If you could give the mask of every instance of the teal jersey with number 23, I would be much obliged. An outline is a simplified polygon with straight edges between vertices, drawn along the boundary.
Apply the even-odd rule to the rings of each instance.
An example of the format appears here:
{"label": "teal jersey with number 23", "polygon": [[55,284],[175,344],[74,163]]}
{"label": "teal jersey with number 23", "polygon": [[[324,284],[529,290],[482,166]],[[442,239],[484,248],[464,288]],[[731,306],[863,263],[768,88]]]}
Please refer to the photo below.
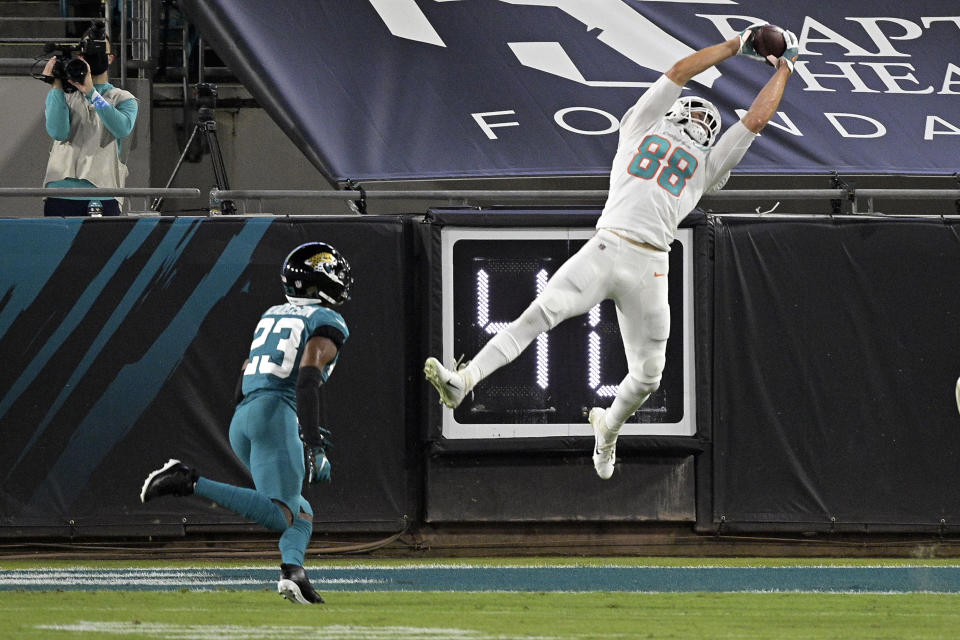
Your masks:
{"label": "teal jersey with number 23", "polygon": [[[243,391],[245,398],[257,391],[271,391],[279,393],[292,402],[296,402],[296,383],[299,366],[307,343],[312,337],[328,335],[328,327],[342,335],[345,342],[349,334],[345,321],[338,312],[320,305],[302,305],[284,304],[271,307],[262,316],[255,329],[243,378]],[[321,371],[325,383],[333,371],[339,357],[339,353]]]}

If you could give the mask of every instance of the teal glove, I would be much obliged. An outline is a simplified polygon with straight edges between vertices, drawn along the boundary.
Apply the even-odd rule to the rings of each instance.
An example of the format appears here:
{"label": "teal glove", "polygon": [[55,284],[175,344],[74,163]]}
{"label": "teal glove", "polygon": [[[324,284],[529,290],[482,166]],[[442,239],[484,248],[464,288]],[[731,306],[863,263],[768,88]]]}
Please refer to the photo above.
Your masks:
{"label": "teal glove", "polygon": [[332,447],[329,431],[320,427],[315,428],[308,433],[301,427],[299,431],[300,438],[304,447],[304,456],[308,484],[315,484],[319,482],[331,483],[331,464],[326,455],[326,450]]}
{"label": "teal glove", "polygon": [[308,484],[315,484],[320,482],[331,483],[331,466],[323,448],[314,448],[305,444],[304,446],[307,477]]}
{"label": "teal glove", "polygon": [[749,26],[739,33],[740,45],[737,54],[762,62],[767,62],[767,59],[757,53],[753,45],[753,40],[758,30],[767,23],[759,22]]}

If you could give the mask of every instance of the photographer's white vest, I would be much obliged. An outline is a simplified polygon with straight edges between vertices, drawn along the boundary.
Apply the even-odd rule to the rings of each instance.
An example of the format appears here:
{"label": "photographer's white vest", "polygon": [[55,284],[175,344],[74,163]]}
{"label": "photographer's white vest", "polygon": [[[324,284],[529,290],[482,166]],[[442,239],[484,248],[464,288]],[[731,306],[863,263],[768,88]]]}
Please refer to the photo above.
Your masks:
{"label": "photographer's white vest", "polygon": [[[128,172],[126,161],[130,144],[118,145],[118,140],[107,128],[97,114],[94,106],[79,90],[66,95],[66,102],[70,112],[70,135],[67,141],[54,141],[51,151],[43,184],[68,178],[86,179],[98,188],[123,188]],[[120,102],[134,97],[132,93],[113,87],[101,96],[114,107]],[[122,198],[116,197],[117,202],[122,206]]]}

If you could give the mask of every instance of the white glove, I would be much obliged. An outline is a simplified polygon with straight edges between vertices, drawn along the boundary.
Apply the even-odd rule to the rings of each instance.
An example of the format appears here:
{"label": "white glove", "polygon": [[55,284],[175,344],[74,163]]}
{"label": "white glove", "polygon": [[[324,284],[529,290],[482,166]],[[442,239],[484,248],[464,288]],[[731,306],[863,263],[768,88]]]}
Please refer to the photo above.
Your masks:
{"label": "white glove", "polygon": [[791,74],[794,69],[794,65],[799,56],[799,45],[798,40],[795,34],[788,30],[784,30],[783,34],[785,39],[786,47],[785,51],[779,59],[771,55],[766,57],[768,62],[777,68],[780,60],[789,67]]}

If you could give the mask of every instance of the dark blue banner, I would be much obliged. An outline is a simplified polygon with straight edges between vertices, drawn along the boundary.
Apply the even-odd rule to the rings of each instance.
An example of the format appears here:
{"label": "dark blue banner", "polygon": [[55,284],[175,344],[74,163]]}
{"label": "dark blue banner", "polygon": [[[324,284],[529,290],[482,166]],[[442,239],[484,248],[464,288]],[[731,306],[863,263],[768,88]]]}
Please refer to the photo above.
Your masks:
{"label": "dark blue banner", "polygon": [[[0,403],[0,536],[152,533],[182,531],[186,526],[247,525],[241,518],[198,498],[140,503],[139,492],[146,474],[172,457],[187,461],[207,478],[252,487],[250,477],[230,448],[227,432],[234,406],[233,390],[261,312],[284,300],[279,267],[291,248],[314,238],[332,243],[354,262],[352,299],[341,308],[352,336],[326,389],[328,428],[336,434],[337,454],[330,454],[334,483],[305,489],[314,506],[317,525],[398,529],[406,514],[405,404],[412,378],[405,368],[405,327],[410,313],[405,300],[405,235],[403,222],[394,218],[226,218],[53,218],[0,221]],[[379,374],[378,402],[365,402],[370,370],[380,370],[384,358],[393,364]],[[382,322],[384,308],[395,315],[387,327]]]}
{"label": "dark blue banner", "polygon": [[[313,163],[333,180],[359,179],[606,174],[615,150],[619,118],[648,85],[680,58],[700,48],[726,40],[754,21],[767,21],[794,31],[801,41],[801,58],[778,113],[741,163],[740,172],[950,174],[960,169],[960,5],[954,0],[929,0],[919,3],[855,0],[841,4],[748,0],[457,0],[255,1],[185,0],[182,4],[210,42]],[[720,107],[725,127],[739,118],[771,74],[772,68],[744,58],[731,58],[688,84],[688,92],[708,98]]]}

